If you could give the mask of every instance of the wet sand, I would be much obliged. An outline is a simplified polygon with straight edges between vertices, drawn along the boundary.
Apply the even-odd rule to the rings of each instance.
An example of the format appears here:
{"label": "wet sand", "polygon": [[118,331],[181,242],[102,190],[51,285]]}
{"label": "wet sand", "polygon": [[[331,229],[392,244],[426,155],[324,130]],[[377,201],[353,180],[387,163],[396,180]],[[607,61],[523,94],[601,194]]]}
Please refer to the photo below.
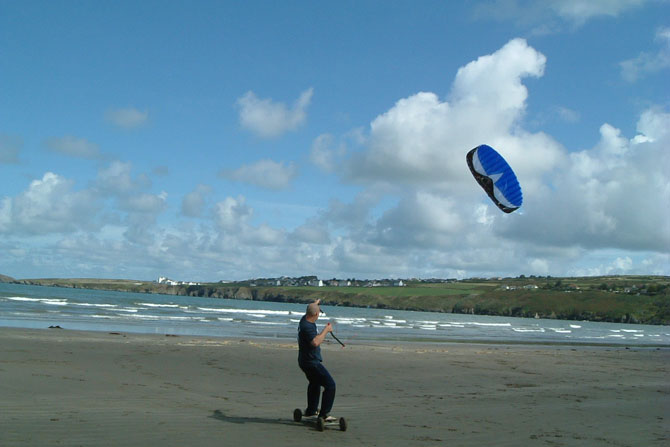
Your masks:
{"label": "wet sand", "polygon": [[305,408],[306,380],[296,365],[297,349],[292,341],[195,337],[0,328],[0,446],[9,446],[299,446],[328,445],[369,446],[666,446],[670,441],[670,349],[573,346],[456,344],[403,344],[351,345],[342,350],[335,342],[323,346],[324,363],[338,383],[333,415],[347,417],[349,428],[345,433],[333,428],[322,433],[292,421],[293,408]]}

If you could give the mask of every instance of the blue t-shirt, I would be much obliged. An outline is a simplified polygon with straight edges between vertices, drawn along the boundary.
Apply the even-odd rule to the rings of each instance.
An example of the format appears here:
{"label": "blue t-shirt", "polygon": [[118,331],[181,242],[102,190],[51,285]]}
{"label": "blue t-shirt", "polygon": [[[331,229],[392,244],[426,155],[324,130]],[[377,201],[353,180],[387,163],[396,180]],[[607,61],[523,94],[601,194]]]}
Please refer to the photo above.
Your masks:
{"label": "blue t-shirt", "polygon": [[318,335],[316,324],[308,321],[304,315],[299,322],[298,331],[299,354],[298,359],[299,365],[313,365],[322,362],[321,352],[319,346],[315,347],[311,344],[312,340]]}

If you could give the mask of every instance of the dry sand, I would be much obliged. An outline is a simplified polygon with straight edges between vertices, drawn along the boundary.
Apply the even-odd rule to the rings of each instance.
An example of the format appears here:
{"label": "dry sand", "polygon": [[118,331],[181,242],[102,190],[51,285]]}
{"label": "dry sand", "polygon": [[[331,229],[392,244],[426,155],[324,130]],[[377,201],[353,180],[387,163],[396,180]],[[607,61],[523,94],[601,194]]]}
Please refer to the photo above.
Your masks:
{"label": "dry sand", "polygon": [[338,388],[333,415],[347,417],[349,431],[329,430],[322,433],[292,421],[292,410],[305,407],[306,380],[297,366],[295,343],[278,340],[246,340],[0,328],[0,446],[102,445],[127,446],[333,446],[670,446],[670,349],[572,346],[449,344],[355,345],[343,349],[332,343],[323,347],[324,363],[335,378]]}

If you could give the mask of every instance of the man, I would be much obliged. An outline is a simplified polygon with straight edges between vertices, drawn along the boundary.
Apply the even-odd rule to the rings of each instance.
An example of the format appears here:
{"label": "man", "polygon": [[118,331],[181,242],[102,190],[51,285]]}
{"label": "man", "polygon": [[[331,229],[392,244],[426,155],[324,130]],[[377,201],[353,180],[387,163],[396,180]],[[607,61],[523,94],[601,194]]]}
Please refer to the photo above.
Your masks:
{"label": "man", "polygon": [[327,323],[321,332],[317,332],[316,322],[320,316],[319,298],[307,306],[306,314],[301,318],[298,328],[298,337],[299,349],[298,362],[301,369],[305,374],[309,382],[307,393],[307,408],[304,416],[313,416],[317,414],[321,387],[324,388],[321,404],[321,409],[317,416],[328,421],[336,419],[328,416],[334,401],[336,385],[333,379],[322,363],[320,346],[328,333],[333,331],[331,323]]}

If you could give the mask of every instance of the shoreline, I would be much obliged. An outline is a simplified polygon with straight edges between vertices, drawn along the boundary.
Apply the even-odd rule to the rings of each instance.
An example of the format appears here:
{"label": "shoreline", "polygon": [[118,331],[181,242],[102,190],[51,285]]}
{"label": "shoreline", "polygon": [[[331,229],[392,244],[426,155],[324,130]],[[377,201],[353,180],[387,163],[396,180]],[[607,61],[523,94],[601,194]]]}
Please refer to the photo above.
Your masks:
{"label": "shoreline", "polygon": [[[561,340],[557,341],[537,340],[479,339],[449,338],[439,339],[415,337],[395,337],[379,338],[358,338],[352,341],[347,339],[342,340],[347,347],[356,346],[381,346],[396,345],[433,346],[442,344],[447,345],[453,344],[458,345],[480,345],[503,346],[556,347],[575,348],[580,347],[589,348],[652,349],[658,350],[670,348],[670,344],[651,344],[637,343],[591,342],[575,340]],[[161,337],[204,338],[222,340],[260,340],[270,343],[292,343],[295,337],[287,336],[239,336],[161,333],[123,330],[115,329],[80,329],[57,326],[43,327],[39,328],[18,326],[5,326],[0,324],[0,330],[52,331],[56,333],[60,331],[80,333],[123,335],[128,336],[154,336]],[[327,338],[326,344],[338,345],[334,340]]]}
{"label": "shoreline", "polygon": [[323,346],[324,363],[338,383],[333,415],[346,417],[350,428],[345,432],[330,429],[323,433],[292,421],[293,408],[303,408],[307,381],[297,367],[297,346],[293,340],[228,338],[32,329],[0,328],[0,444],[4,446],[75,445],[137,445],[250,446],[265,445],[270,438],[274,446],[311,446],[315,443],[355,446],[521,445],[662,446],[670,439],[670,385],[667,380],[670,369],[670,350],[648,348],[471,344],[465,343],[370,343],[349,345],[344,349],[333,343]]}

